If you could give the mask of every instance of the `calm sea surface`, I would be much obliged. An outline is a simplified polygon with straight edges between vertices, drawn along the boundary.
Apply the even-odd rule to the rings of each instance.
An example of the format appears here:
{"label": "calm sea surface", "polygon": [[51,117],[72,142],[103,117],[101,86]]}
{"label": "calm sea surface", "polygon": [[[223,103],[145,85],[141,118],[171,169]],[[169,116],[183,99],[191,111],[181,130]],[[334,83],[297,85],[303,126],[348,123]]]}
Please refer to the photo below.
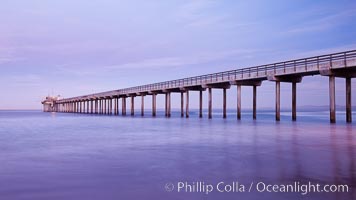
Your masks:
{"label": "calm sea surface", "polygon": [[[230,112],[227,119],[222,119],[220,114],[216,113],[211,120],[198,118],[196,112],[192,112],[189,119],[179,117],[179,113],[174,112],[171,119],[164,118],[162,111],[157,118],[150,118],[147,110],[147,117],[97,116],[80,114],[46,113],[38,111],[0,111],[0,200],[32,199],[37,200],[82,200],[171,199],[328,199],[356,199],[356,124],[345,124],[344,112],[336,114],[338,122],[334,125],[329,124],[328,112],[298,112],[298,122],[292,122],[289,112],[282,113],[281,122],[274,122],[274,112],[258,112],[257,120],[253,121],[250,112],[244,113],[241,121],[236,120],[234,112]],[[259,183],[283,185],[297,182],[301,184],[311,183],[320,184],[348,184],[349,192],[325,193],[310,193],[303,195],[299,192],[259,192],[255,186]],[[238,182],[240,188],[245,185],[245,191],[229,192],[220,192],[215,188],[219,182],[225,182],[219,186]],[[215,190],[207,194],[192,186],[199,183],[202,189],[211,184]],[[178,183],[189,185],[182,187],[178,193]]]}

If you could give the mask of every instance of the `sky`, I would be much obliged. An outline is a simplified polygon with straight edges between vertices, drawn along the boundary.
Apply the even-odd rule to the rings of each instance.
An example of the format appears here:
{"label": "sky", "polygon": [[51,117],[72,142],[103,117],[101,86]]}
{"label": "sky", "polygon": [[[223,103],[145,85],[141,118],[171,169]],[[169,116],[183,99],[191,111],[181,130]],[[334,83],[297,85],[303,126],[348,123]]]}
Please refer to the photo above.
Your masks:
{"label": "sky", "polygon": [[[64,98],[193,76],[252,66],[280,61],[348,50],[356,49],[356,2],[349,0],[316,0],[312,1],[302,0],[289,1],[279,0],[264,1],[260,0],[239,1],[225,0],[167,0],[142,1],[136,0],[55,0],[51,1],[35,0],[1,0],[0,8],[0,109],[41,109],[40,101],[47,95],[60,95]],[[328,78],[319,76],[304,77],[302,83],[298,84],[298,106],[311,105],[328,105]],[[258,108],[274,107],[274,82],[264,81],[258,89]],[[291,84],[281,83],[281,106],[287,108],[291,107]],[[345,105],[345,79],[337,79],[336,85],[337,105]],[[242,108],[252,107],[252,87],[242,87]],[[236,89],[233,85],[228,92],[228,108],[236,108]],[[222,91],[215,88],[213,92],[213,106],[217,108],[221,107]],[[191,108],[198,107],[198,92],[191,92]],[[172,108],[179,108],[179,94],[172,94]],[[352,80],[353,102],[356,102],[356,80]],[[158,99],[158,107],[163,107],[163,94]],[[147,97],[148,106],[152,98]],[[205,91],[204,98],[208,97]]]}

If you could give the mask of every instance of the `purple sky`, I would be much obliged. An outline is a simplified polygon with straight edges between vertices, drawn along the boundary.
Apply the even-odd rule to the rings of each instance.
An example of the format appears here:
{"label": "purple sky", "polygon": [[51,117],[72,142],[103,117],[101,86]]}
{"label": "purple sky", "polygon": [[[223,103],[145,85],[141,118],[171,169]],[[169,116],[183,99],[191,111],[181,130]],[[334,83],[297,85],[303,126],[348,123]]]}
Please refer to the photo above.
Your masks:
{"label": "purple sky", "polygon": [[[40,100],[49,94],[68,97],[162,81],[286,60],[346,50],[356,49],[356,1],[253,1],[212,1],[208,0],[188,1],[153,1],[79,0],[73,1],[5,0],[0,3],[0,109],[41,109]],[[306,77],[298,87],[298,105],[328,105],[328,77]],[[258,89],[258,107],[274,107],[274,83],[265,81]],[[282,107],[291,107],[291,85],[284,83],[282,87]],[[344,79],[338,79],[337,84],[337,104],[343,105],[345,101]],[[252,88],[246,87],[242,89],[243,107],[248,109],[252,104],[251,97]],[[236,87],[228,91],[228,108],[235,108]],[[214,89],[214,107],[219,108],[221,104],[221,91]],[[197,93],[191,92],[191,107],[197,107]],[[178,95],[173,95],[172,107],[179,107]],[[163,107],[163,95],[159,100],[159,107]],[[356,81],[352,80],[354,94]],[[151,98],[147,98],[148,106]],[[355,94],[352,101],[356,101]]]}

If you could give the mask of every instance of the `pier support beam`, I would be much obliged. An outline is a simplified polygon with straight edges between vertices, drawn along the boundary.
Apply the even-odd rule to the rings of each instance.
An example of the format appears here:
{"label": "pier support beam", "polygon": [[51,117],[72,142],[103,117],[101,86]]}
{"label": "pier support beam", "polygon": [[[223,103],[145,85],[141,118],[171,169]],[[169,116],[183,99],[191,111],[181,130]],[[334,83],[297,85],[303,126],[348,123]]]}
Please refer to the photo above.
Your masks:
{"label": "pier support beam", "polygon": [[103,99],[100,99],[100,108],[99,113],[102,114],[103,114],[103,102],[104,104]]}
{"label": "pier support beam", "polygon": [[223,88],[223,118],[226,118],[227,114],[226,113],[226,106],[227,108],[226,103],[226,88]]}
{"label": "pier support beam", "polygon": [[241,118],[241,85],[237,85],[237,119],[240,120]]}
{"label": "pier support beam", "polygon": [[169,113],[168,109],[169,105],[168,107],[168,100],[169,102],[168,97],[169,99],[168,95],[169,95],[167,91],[164,95],[165,95],[165,117],[168,117],[168,111]]}
{"label": "pier support beam", "polygon": [[113,98],[114,102],[114,115],[117,115],[117,98],[115,97]]}
{"label": "pier support beam", "polygon": [[348,77],[344,80],[346,80],[346,121],[349,123],[353,122],[352,121],[352,105],[351,100],[352,102],[351,94],[352,96],[351,89],[351,79],[352,78]]}
{"label": "pier support beam", "polygon": [[106,114],[106,100],[104,99],[102,99],[102,114]]}
{"label": "pier support beam", "polygon": [[116,99],[117,111],[116,115],[120,115],[120,111],[119,100],[121,98],[117,97]]}
{"label": "pier support beam", "polygon": [[167,100],[168,96],[167,98],[167,93],[163,94],[165,95],[165,117],[167,117],[168,110],[167,107],[168,107],[167,104]]}
{"label": "pier support beam", "polygon": [[107,114],[108,112],[108,104],[107,106],[108,102],[107,104],[107,99],[103,99],[104,103],[104,109],[103,107],[104,111],[104,114]]}
{"label": "pier support beam", "polygon": [[152,95],[152,116],[155,117],[156,115],[156,95],[154,92]]}
{"label": "pier support beam", "polygon": [[120,114],[119,109],[120,111],[119,106],[119,97],[117,97],[117,114],[118,116]]}
{"label": "pier support beam", "polygon": [[189,118],[189,90],[187,90],[186,93],[186,118]]}
{"label": "pier support beam", "polygon": [[97,114],[101,114],[101,99],[98,99],[97,102]]}
{"label": "pier support beam", "polygon": [[100,114],[103,114],[103,103],[104,103],[102,99],[100,99]]}
{"label": "pier support beam", "polygon": [[211,119],[212,117],[212,88],[208,88],[208,118]]}
{"label": "pier support beam", "polygon": [[275,112],[276,121],[280,121],[280,81],[276,81],[275,96],[275,111],[276,113]]}
{"label": "pier support beam", "polygon": [[105,100],[107,105],[106,114],[109,115],[110,115],[110,98],[109,98]]}
{"label": "pier support beam", "polygon": [[92,105],[91,115],[92,114],[97,114],[95,113],[96,111],[96,101],[94,98],[91,103]]}
{"label": "pier support beam", "polygon": [[292,120],[295,121],[296,121],[297,116],[296,113],[296,96],[297,84],[296,82],[292,82]]}
{"label": "pier support beam", "polygon": [[203,116],[202,112],[203,108],[203,92],[201,89],[199,92],[199,118],[202,118]]}
{"label": "pier support beam", "polygon": [[95,114],[98,114],[99,112],[99,101],[97,98],[95,101]]}
{"label": "pier support beam", "polygon": [[171,117],[171,94],[169,91],[167,94],[167,117]]}
{"label": "pier support beam", "polygon": [[92,98],[90,101],[91,106],[90,107],[90,114],[93,114],[94,112],[94,101]]}
{"label": "pier support beam", "polygon": [[131,116],[134,116],[134,96],[131,96]]}
{"label": "pier support beam", "polygon": [[108,109],[107,104],[107,99],[103,99],[104,103],[104,114],[107,114]]}
{"label": "pier support beam", "polygon": [[179,93],[181,94],[181,117],[184,117],[184,93],[183,92]]}
{"label": "pier support beam", "polygon": [[121,114],[120,113],[120,112],[119,109],[120,111],[119,106],[119,99],[121,98],[117,97],[117,115]]}
{"label": "pier support beam", "polygon": [[144,116],[144,95],[141,95],[141,116]]}
{"label": "pier support beam", "polygon": [[108,99],[104,99],[104,113],[106,116],[109,112],[109,104]]}
{"label": "pier support beam", "polygon": [[126,97],[123,97],[122,100],[122,115],[125,116],[126,116]]}
{"label": "pier support beam", "polygon": [[117,97],[116,100],[117,107],[116,108],[116,115],[119,115],[119,97]]}
{"label": "pier support beam", "polygon": [[330,109],[330,121],[331,123],[335,123],[336,121],[336,111],[335,94],[335,76],[329,76],[329,93]]}
{"label": "pier support beam", "polygon": [[98,99],[98,114],[101,114],[101,107],[102,103],[101,99]]}
{"label": "pier support beam", "polygon": [[109,98],[105,101],[107,101],[107,115],[110,115],[111,113],[110,114],[111,110],[111,99]]}
{"label": "pier support beam", "polygon": [[102,103],[103,103],[100,98],[98,101],[99,102],[98,113],[100,115],[101,115]]}
{"label": "pier support beam", "polygon": [[105,109],[104,104],[104,100],[102,98],[101,103],[101,114],[104,114],[104,109],[105,111],[104,107]]}
{"label": "pier support beam", "polygon": [[114,100],[111,96],[108,100],[108,106],[109,110],[108,114],[111,115],[113,114],[113,106],[112,108],[113,104],[113,100]]}
{"label": "pier support beam", "polygon": [[257,106],[257,87],[255,84],[253,87],[253,117],[254,121],[256,119],[256,115],[258,114],[256,114]]}
{"label": "pier support beam", "polygon": [[109,114],[112,115],[112,98],[110,98],[109,101]]}
{"label": "pier support beam", "polygon": [[91,102],[91,114],[94,114],[95,112],[95,99],[92,99]]}

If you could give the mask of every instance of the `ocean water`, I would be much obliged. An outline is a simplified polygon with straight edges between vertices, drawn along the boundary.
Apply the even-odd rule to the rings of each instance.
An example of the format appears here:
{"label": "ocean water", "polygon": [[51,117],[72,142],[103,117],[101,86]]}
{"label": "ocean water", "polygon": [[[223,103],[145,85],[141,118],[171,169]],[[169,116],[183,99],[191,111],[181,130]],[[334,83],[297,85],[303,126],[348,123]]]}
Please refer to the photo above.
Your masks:
{"label": "ocean water", "polygon": [[[149,110],[146,117],[136,116],[107,116],[60,113],[44,113],[40,111],[0,111],[0,200],[80,200],[163,199],[299,199],[356,199],[356,125],[345,123],[345,112],[337,112],[337,124],[329,124],[328,112],[298,112],[298,121],[292,122],[289,112],[283,112],[281,122],[275,122],[273,111],[258,112],[256,120],[252,120],[250,112],[243,112],[241,121],[236,120],[234,111],[229,111],[228,119],[222,119],[221,114],[216,112],[211,120],[206,118],[206,112],[203,119],[198,119],[196,111],[192,111],[189,119],[181,118],[178,112],[173,112],[171,118],[165,118],[161,111],[156,118],[149,117]],[[263,185],[278,185],[309,184],[330,185],[347,184],[349,192],[312,192],[304,194],[300,191],[278,192],[263,190]],[[237,185],[238,191],[228,191]],[[210,185],[214,188],[211,192],[206,192]]]}

